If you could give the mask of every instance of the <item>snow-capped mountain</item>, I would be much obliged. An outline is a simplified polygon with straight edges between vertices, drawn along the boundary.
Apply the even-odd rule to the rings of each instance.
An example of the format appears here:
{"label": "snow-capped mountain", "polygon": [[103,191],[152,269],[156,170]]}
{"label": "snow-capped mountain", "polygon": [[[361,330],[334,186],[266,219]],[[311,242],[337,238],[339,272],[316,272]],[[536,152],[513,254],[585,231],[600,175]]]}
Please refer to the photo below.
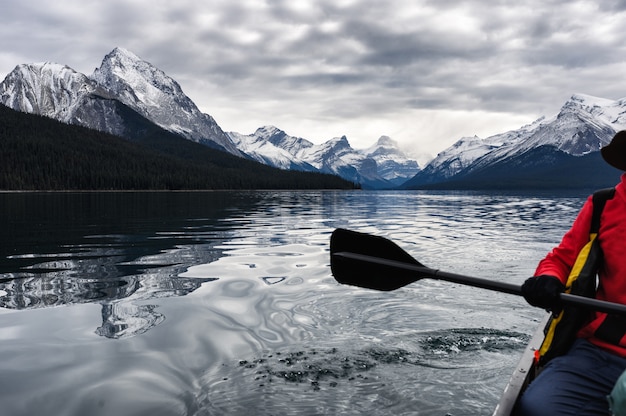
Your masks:
{"label": "snow-capped mountain", "polygon": [[300,159],[298,156],[302,149],[313,146],[313,144],[307,140],[286,135],[286,133],[272,126],[260,127],[254,134],[245,135],[235,132],[228,132],[229,136],[238,149],[253,159],[265,164],[282,169],[306,171],[317,171],[317,168]]}
{"label": "snow-capped mountain", "polygon": [[574,94],[564,105],[557,116],[543,123],[520,150],[545,145],[551,145],[571,155],[580,156],[600,150],[600,148],[608,143],[616,131],[626,128],[626,99],[616,101],[580,94]]}
{"label": "snow-capped mountain", "polygon": [[435,183],[445,181],[453,177],[460,172],[471,167],[474,162],[496,150],[502,148],[515,148],[517,143],[520,142],[527,132],[532,131],[543,118],[532,124],[523,127],[518,130],[506,132],[482,139],[477,136],[469,137],[464,137],[459,140],[450,147],[441,152],[417,174],[418,176],[413,180],[420,180],[424,183]]}
{"label": "snow-capped mountain", "polygon": [[119,112],[120,103],[114,100],[112,95],[86,76],[66,66],[52,63],[19,64],[0,84],[0,103],[19,111],[46,116],[66,123],[79,125],[124,137],[125,124]]}
{"label": "snow-capped mountain", "polygon": [[372,184],[381,178],[378,176],[375,168],[375,162],[356,151],[351,147],[346,136],[341,137],[336,137],[311,148],[303,155],[303,159],[318,169],[322,172],[336,174],[355,183],[360,183],[365,187],[379,187]]}
{"label": "snow-capped mountain", "polygon": [[265,139],[273,145],[286,151],[293,156],[300,159],[304,153],[314,145],[313,143],[305,139],[288,135],[283,131],[273,126],[266,126],[258,129],[255,135]]}
{"label": "snow-capped mountain", "polygon": [[400,150],[398,143],[387,136],[381,136],[373,146],[362,151],[367,157],[372,159],[376,162],[378,174],[384,179],[398,186],[421,170],[416,160],[410,158],[407,154]]}
{"label": "snow-capped mountain", "polygon": [[275,167],[335,174],[355,183],[359,183],[365,188],[390,188],[399,185],[420,171],[417,162],[411,159],[399,149],[397,143],[385,136],[381,137],[376,144],[365,150],[354,150],[345,136],[337,137],[317,145],[305,139],[288,135],[283,131],[273,126],[260,127],[254,134],[244,135],[233,132],[228,133],[238,148],[255,160]]}
{"label": "snow-capped mountain", "polygon": [[384,135],[370,149],[353,149],[344,135],[316,145],[305,139],[291,136],[275,127],[262,127],[252,134],[225,133],[210,115],[203,113],[183,92],[179,84],[159,69],[125,49],[115,48],[89,77],[66,66],[52,63],[19,64],[0,84],[0,103],[19,111],[43,115],[68,123],[80,125],[131,139],[148,124],[154,124],[185,138],[272,166],[291,170],[314,171],[335,174],[368,188],[390,188],[402,183],[402,188],[439,187],[497,187],[562,186],[569,181],[596,184],[590,179],[614,175],[601,161],[598,150],[610,141],[615,132],[626,128],[626,98],[616,101],[579,94],[573,95],[554,117],[539,119],[530,125],[483,139],[476,137],[465,137],[441,153],[421,171],[415,161],[400,151],[396,143]]}
{"label": "snow-capped mountain", "polygon": [[70,122],[73,115],[83,103],[84,97],[98,90],[98,85],[84,75],[77,72],[66,66],[52,63],[37,63],[28,65],[18,65],[6,78],[0,87],[0,95],[4,104],[14,109],[21,108],[24,112],[35,113],[66,122]]}
{"label": "snow-capped mountain", "polygon": [[191,140],[210,145],[216,143],[230,153],[240,155],[239,150],[210,115],[202,113],[188,96],[184,94],[179,84],[159,69],[130,52],[122,48],[115,48],[112,52],[106,55],[102,62],[101,66],[94,71],[91,77],[97,84],[103,87],[119,100],[164,129],[177,133]]}
{"label": "snow-capped mountain", "polygon": [[[248,136],[234,132],[226,134],[210,115],[202,113],[189,97],[184,94],[179,84],[161,70],[124,48],[116,48],[105,56],[100,66],[89,77],[63,65],[48,63],[18,65],[0,84],[0,103],[16,110],[50,117],[67,123],[80,125],[134,140],[141,123],[150,122],[185,138],[272,166],[288,170],[318,171],[337,175],[368,188],[387,188],[396,186],[420,171],[417,163],[402,153],[391,139],[384,137],[369,149],[357,150],[352,148],[345,137],[338,137],[316,146],[308,140],[291,136],[275,127],[263,127]],[[137,121],[144,118],[148,121]]]}
{"label": "snow-capped mountain", "polygon": [[125,137],[127,121],[121,113],[120,107],[126,106],[165,129],[206,145],[219,148],[240,156],[244,156],[209,115],[201,113],[195,105],[182,91],[178,84],[158,69],[124,49],[116,48],[104,58],[101,66],[90,78],[66,66],[52,63],[42,63],[18,65],[0,84],[0,103],[19,111],[47,116],[58,120],[91,128]]}
{"label": "snow-capped mountain", "polygon": [[[480,181],[480,186],[495,187],[517,186],[524,175],[537,175],[539,171],[546,172],[560,163],[571,167],[590,160],[601,162],[596,153],[611,140],[616,131],[626,129],[626,99],[614,101],[576,93],[563,106],[557,115],[547,119],[542,117],[533,123],[516,130],[481,139],[477,137],[461,139],[452,146],[441,153],[414,177],[403,185],[404,188],[432,187],[440,184],[445,187],[462,184],[462,187],[471,187],[473,181]],[[601,164],[594,169],[602,174],[615,175],[612,171]],[[581,167],[571,174],[579,173],[585,168]],[[554,179],[558,175],[554,174],[550,179]]]}

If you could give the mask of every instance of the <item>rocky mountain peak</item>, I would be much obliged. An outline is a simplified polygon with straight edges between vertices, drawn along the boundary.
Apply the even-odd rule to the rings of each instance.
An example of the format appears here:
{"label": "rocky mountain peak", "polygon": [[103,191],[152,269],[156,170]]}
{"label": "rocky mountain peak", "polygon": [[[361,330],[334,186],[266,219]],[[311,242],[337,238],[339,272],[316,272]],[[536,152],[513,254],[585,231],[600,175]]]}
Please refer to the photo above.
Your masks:
{"label": "rocky mountain peak", "polygon": [[[185,97],[180,85],[161,70],[129,51],[118,47],[104,57],[100,67],[95,70],[91,78],[103,86],[113,91],[118,95],[132,103],[137,100],[141,100],[150,106],[157,104],[168,97],[173,98]],[[181,103],[194,107],[190,100],[181,100]]]}
{"label": "rocky mountain peak", "polygon": [[195,104],[183,91],[177,82],[155,66],[123,48],[118,47],[104,57],[100,67],[95,70],[91,77],[95,81],[113,93],[119,100],[156,124],[168,130],[182,135],[191,140],[209,145],[216,144],[220,146],[225,150],[236,155],[242,155],[228,135],[225,134],[212,117],[201,112]]}
{"label": "rocky mountain peak", "polygon": [[211,147],[218,147],[236,155],[249,157],[269,165],[283,168],[336,174],[370,188],[391,187],[408,178],[418,170],[417,163],[404,157],[393,140],[387,136],[380,137],[374,147],[379,151],[374,156],[352,148],[346,136],[336,137],[319,145],[302,138],[289,135],[275,126],[262,126],[254,134],[224,133],[212,117],[201,112],[176,81],[154,65],[124,48],[116,47],[104,57],[101,63],[90,76],[78,73],[67,66],[49,63],[18,66],[0,85],[3,103],[21,111],[29,111],[71,123],[123,136],[128,128],[128,109],[165,129]]}
{"label": "rocky mountain peak", "polygon": [[74,70],[67,66],[49,62],[22,64],[17,66],[4,80],[0,85],[0,102],[9,107],[16,110],[46,116],[68,122],[73,115],[73,111],[80,102],[83,96],[90,94],[98,90],[98,86],[86,76]]}
{"label": "rocky mountain peak", "polygon": [[270,140],[274,138],[278,138],[279,139],[287,135],[283,130],[282,130],[274,126],[269,125],[260,127],[255,131],[254,135],[266,140]]}
{"label": "rocky mountain peak", "polygon": [[377,146],[386,147],[398,147],[398,143],[394,140],[389,137],[390,136],[383,135],[377,140],[376,144]]}

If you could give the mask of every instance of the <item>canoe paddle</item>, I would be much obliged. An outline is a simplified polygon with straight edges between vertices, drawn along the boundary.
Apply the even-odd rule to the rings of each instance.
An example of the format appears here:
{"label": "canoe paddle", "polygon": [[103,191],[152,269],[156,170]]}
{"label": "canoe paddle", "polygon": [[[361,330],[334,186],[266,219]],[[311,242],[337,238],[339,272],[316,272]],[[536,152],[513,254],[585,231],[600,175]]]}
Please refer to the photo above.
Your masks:
{"label": "canoe paddle", "polygon": [[[521,296],[521,286],[513,284],[446,272],[426,267],[393,242],[383,237],[342,229],[336,229],[331,236],[330,245],[332,274],[339,283],[383,291],[392,291],[424,278],[430,278]],[[560,297],[563,303],[603,312],[617,314],[626,316],[626,305],[619,304],[570,294],[562,293]]]}

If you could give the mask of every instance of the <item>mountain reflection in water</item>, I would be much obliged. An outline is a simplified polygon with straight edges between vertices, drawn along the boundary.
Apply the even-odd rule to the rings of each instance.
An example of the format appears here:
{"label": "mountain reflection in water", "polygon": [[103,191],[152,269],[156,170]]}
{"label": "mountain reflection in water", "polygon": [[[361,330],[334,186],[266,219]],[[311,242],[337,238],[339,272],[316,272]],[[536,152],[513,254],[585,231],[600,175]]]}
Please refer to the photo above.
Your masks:
{"label": "mountain reflection in water", "polygon": [[156,311],[156,305],[135,305],[135,301],[172,296],[183,296],[197,289],[203,283],[215,280],[217,278],[193,279],[179,278],[170,275],[154,274],[127,276],[117,279],[101,279],[69,277],[65,278],[46,273],[46,276],[8,279],[0,285],[0,307],[12,309],[44,308],[71,304],[96,302],[102,304],[102,326],[96,329],[96,334],[111,338],[118,338],[140,334],[161,323],[166,318]]}
{"label": "mountain reflection in water", "polygon": [[330,414],[423,415],[483,415],[492,411],[529,337],[543,313],[514,296],[427,279],[393,292],[379,292],[336,283],[329,268],[329,236],[338,227],[386,236],[430,267],[514,283],[531,274],[537,261],[561,239],[587,195],[530,194],[477,192],[263,191],[257,192],[196,192],[0,193],[0,410],[9,415],[151,415],[210,416],[241,414],[270,415]]}
{"label": "mountain reflection in water", "polygon": [[[0,201],[0,207],[13,220],[0,231],[2,239],[0,256],[0,307],[17,310],[53,307],[84,303],[98,303],[102,305],[102,325],[94,331],[99,335],[111,338],[120,338],[144,333],[166,319],[157,310],[157,306],[143,303],[151,299],[186,295],[216,278],[193,278],[179,277],[187,268],[187,264],[208,263],[221,257],[221,251],[213,246],[222,241],[219,224],[223,209],[246,209],[245,194],[210,192],[206,193],[27,193],[5,194]],[[64,252],[58,253],[60,243]]]}

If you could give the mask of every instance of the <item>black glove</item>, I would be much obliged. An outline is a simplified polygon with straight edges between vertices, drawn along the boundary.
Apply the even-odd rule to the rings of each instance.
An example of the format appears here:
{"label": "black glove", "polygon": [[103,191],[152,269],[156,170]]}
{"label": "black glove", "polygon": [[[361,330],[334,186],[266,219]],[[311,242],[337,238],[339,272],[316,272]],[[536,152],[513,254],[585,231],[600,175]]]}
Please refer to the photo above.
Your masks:
{"label": "black glove", "polygon": [[557,277],[546,275],[528,278],[521,287],[522,294],[526,300],[530,305],[540,307],[555,313],[559,312],[562,308],[562,306],[559,295],[565,290],[565,287]]}

